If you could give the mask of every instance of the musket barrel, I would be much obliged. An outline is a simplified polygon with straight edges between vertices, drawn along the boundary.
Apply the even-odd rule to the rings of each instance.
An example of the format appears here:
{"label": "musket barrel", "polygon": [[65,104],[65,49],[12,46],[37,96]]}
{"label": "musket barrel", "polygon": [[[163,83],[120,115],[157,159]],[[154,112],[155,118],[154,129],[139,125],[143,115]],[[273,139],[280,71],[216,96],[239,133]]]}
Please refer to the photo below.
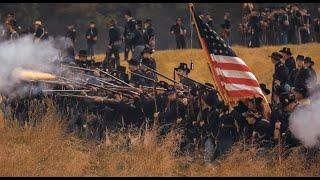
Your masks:
{"label": "musket barrel", "polygon": [[156,82],[154,79],[150,78],[140,74],[130,71],[129,72],[140,77],[147,79],[151,81]]}
{"label": "musket barrel", "polygon": [[89,90],[57,90],[51,89],[53,90],[47,89],[41,90],[44,92],[89,92]]}
{"label": "musket barrel", "polygon": [[116,77],[115,77],[108,73],[98,68],[96,68],[97,70],[103,73],[116,80],[126,85],[135,89],[139,89],[127,83]]}
{"label": "musket barrel", "polygon": [[171,78],[153,69],[143,64],[140,65],[142,65],[148,69],[149,70],[157,74],[158,75],[159,75],[165,78],[166,79],[167,79],[175,83],[179,83],[178,82]]}
{"label": "musket barrel", "polygon": [[75,67],[77,66],[72,66],[61,64],[61,66],[70,68],[75,69],[81,70],[92,71],[92,72],[96,70],[89,69],[87,68]]}

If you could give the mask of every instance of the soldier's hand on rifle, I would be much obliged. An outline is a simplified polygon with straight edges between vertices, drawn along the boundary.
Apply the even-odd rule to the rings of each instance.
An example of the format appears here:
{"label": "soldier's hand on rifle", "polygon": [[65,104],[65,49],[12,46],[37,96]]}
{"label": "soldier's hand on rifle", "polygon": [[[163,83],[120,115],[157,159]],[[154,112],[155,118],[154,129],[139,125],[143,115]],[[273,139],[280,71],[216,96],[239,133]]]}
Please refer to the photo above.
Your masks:
{"label": "soldier's hand on rifle", "polygon": [[108,49],[112,49],[112,46],[110,45],[107,46]]}
{"label": "soldier's hand on rifle", "polygon": [[278,120],[275,124],[275,129],[280,129],[281,127],[281,122],[279,121]]}
{"label": "soldier's hand on rifle", "polygon": [[85,91],[81,91],[81,93],[80,94],[84,96],[87,96],[87,93]]}
{"label": "soldier's hand on rifle", "polygon": [[181,123],[182,119],[183,118],[177,118],[176,123],[179,124]]}
{"label": "soldier's hand on rifle", "polygon": [[95,97],[94,100],[96,102],[103,102],[104,100],[104,98],[102,97]]}
{"label": "soldier's hand on rifle", "polygon": [[154,114],[154,118],[158,118],[159,117],[159,113],[161,112],[157,112],[155,113]]}
{"label": "soldier's hand on rifle", "polygon": [[203,126],[204,125],[204,121],[202,119],[200,122],[200,126]]}
{"label": "soldier's hand on rifle", "polygon": [[92,87],[92,89],[95,93],[96,92],[98,91],[96,87]]}

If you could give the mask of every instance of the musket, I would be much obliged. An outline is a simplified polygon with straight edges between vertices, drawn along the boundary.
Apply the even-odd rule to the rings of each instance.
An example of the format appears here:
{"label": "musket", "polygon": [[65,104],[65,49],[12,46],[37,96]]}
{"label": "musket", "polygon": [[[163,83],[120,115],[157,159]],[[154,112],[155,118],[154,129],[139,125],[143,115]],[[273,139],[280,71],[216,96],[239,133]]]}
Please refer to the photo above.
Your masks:
{"label": "musket", "polygon": [[[149,89],[153,89],[155,87],[142,86],[141,85],[142,88]],[[162,88],[156,88],[156,90],[161,90],[166,91],[168,89]]]}
{"label": "musket", "polygon": [[86,85],[77,81],[66,78],[65,77],[57,76],[57,78],[59,78],[69,82],[77,84],[83,87],[88,88]]}
{"label": "musket", "polygon": [[155,82],[157,81],[153,79],[140,74],[133,72],[129,70],[130,73],[138,76],[151,81]]}
{"label": "musket", "polygon": [[98,68],[95,69],[101,72],[114,79],[118,81],[127,86],[131,87],[135,89],[139,89],[129,84],[118,78],[114,76],[113,76],[107,72],[104,71]]}
{"label": "musket", "polygon": [[45,80],[27,80],[30,82],[41,82],[51,84],[60,84],[65,85],[65,83],[57,81]]}
{"label": "musket", "polygon": [[70,68],[80,70],[84,70],[94,72],[95,70],[90,69],[86,68],[76,67],[77,66],[72,66],[61,64],[61,66]]}
{"label": "musket", "polygon": [[87,96],[81,95],[67,94],[57,94],[57,96],[68,97],[72,97],[83,98],[94,99],[99,96]]}
{"label": "musket", "polygon": [[[105,88],[105,87],[90,83],[83,80],[81,81],[91,86],[102,89],[108,91],[115,93],[125,95],[123,96],[130,97],[125,94],[115,90],[109,88]],[[127,91],[125,92],[129,92],[134,94],[139,95],[139,93],[132,91]]]}
{"label": "musket", "polygon": [[191,81],[195,83],[205,87],[212,90],[216,90],[214,88],[199,82],[190,78],[180,74],[178,74],[178,75]]}
{"label": "musket", "polygon": [[143,64],[140,64],[145,67],[149,70],[158,75],[159,75],[164,78],[171,81],[171,82],[178,83],[178,84],[180,83],[171,78],[153,69]]}
{"label": "musket", "polygon": [[116,85],[106,81],[102,78],[101,78],[94,76],[86,74],[82,74],[78,73],[81,75],[89,77],[94,78],[100,82],[114,87],[122,87],[117,85]]}
{"label": "musket", "polygon": [[40,91],[44,92],[89,92],[89,90],[54,90],[47,89],[43,90]]}
{"label": "musket", "polygon": [[[152,89],[155,87],[142,86],[142,88],[148,89]],[[165,91],[168,89],[162,88],[156,88],[156,90],[161,90]],[[180,93],[184,93],[186,91],[177,90],[176,91]]]}

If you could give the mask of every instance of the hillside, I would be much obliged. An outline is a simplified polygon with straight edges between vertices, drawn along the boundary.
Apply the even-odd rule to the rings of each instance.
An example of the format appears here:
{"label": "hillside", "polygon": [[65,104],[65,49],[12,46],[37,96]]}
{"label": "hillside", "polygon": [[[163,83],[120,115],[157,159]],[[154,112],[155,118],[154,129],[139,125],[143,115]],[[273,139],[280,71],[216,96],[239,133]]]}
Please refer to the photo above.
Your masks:
{"label": "hillside", "polygon": [[[4,120],[0,117],[0,176],[311,176],[320,175],[320,156],[315,160],[315,164],[308,169],[305,168],[305,160],[295,151],[287,157],[279,156],[275,148],[268,157],[256,157],[257,149],[250,148],[246,151],[241,151],[242,145],[236,146],[229,156],[221,159],[211,166],[203,165],[199,156],[185,156],[179,157],[174,154],[173,136],[169,136],[164,143],[157,143],[151,133],[141,137],[131,136],[132,144],[129,149],[124,148],[125,140],[121,133],[107,138],[107,141],[102,143],[80,140],[73,135],[64,133],[66,128],[65,121],[58,118],[55,110],[49,102],[49,111],[39,126],[31,128],[20,129],[13,124],[4,125]],[[211,82],[206,56],[202,50],[170,50],[157,52],[153,55],[157,62],[159,71],[172,77],[174,68],[182,61],[188,63],[191,56],[194,60],[195,68],[189,76],[202,82]],[[260,82],[266,83],[270,86],[273,67],[268,57],[273,51],[277,51],[283,47],[264,47],[257,49],[250,49],[236,46],[234,49],[238,56],[245,60]],[[312,57],[316,64],[316,71],[320,70],[317,60],[320,56],[320,44],[299,45],[289,45],[295,55],[300,54]],[[102,55],[97,58],[103,59]]]}

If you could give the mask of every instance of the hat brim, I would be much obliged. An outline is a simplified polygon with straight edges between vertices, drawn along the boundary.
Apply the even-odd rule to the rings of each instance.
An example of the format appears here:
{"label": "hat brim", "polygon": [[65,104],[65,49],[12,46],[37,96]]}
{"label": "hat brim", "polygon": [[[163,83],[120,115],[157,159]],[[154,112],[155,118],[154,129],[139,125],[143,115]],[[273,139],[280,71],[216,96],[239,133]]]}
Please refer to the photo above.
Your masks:
{"label": "hat brim", "polygon": [[287,51],[281,50],[278,52],[290,55],[292,55],[292,53]]}

